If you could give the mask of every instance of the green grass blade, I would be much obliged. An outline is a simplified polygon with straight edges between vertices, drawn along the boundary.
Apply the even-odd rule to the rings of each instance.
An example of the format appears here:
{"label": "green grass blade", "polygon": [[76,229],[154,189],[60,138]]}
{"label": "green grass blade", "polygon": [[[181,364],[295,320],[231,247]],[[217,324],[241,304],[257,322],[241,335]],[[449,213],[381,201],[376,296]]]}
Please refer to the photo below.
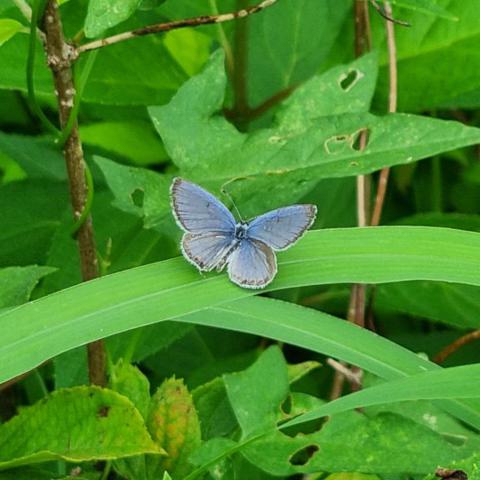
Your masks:
{"label": "green grass blade", "polygon": [[[238,288],[227,280],[226,275],[213,274],[204,277],[180,257],[108,276],[64,290],[0,314],[2,333],[0,340],[0,382],[5,381],[40,364],[58,354],[94,340],[142,326],[173,319],[214,306],[253,295],[255,292]],[[456,230],[426,227],[382,227],[363,229],[338,229],[311,232],[294,248],[279,255],[279,275],[269,290],[306,285],[359,282],[377,283],[424,279],[480,285],[480,234]],[[218,327],[229,328],[220,323]]]}

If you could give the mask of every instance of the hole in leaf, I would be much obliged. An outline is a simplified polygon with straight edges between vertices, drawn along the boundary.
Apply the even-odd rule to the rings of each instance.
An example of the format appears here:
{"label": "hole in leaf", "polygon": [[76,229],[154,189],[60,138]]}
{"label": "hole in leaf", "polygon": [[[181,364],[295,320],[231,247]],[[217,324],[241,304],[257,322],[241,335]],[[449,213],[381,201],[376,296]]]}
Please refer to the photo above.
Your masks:
{"label": "hole in leaf", "polygon": [[328,154],[334,154],[339,153],[345,150],[349,145],[349,135],[337,135],[327,139],[324,144],[325,149]]}
{"label": "hole in leaf", "polygon": [[108,417],[110,409],[110,407],[108,406],[103,406],[98,409],[97,414],[98,417],[104,417],[102,418]]}
{"label": "hole in leaf", "polygon": [[291,395],[288,395],[285,399],[281,406],[282,411],[286,414],[290,414],[292,410],[292,400]]}
{"label": "hole in leaf", "polygon": [[319,447],[316,445],[309,445],[299,450],[291,456],[289,460],[290,464],[297,466],[303,466],[307,464],[311,459],[316,452],[319,451]]}
{"label": "hole in leaf", "polygon": [[346,73],[343,73],[339,78],[339,84],[342,89],[347,92],[354,86],[363,75],[357,70],[351,70]]}
{"label": "hole in leaf", "polygon": [[130,195],[135,206],[142,208],[144,204],[144,190],[139,188],[136,188]]}
{"label": "hole in leaf", "polygon": [[365,149],[368,145],[370,135],[370,131],[368,128],[364,128],[356,132],[356,133],[352,143],[352,149],[353,149],[357,151],[361,151]]}
{"label": "hole in leaf", "polygon": [[445,480],[468,480],[468,476],[467,473],[462,470],[448,469],[440,468],[440,467],[436,469],[435,474],[436,476]]}

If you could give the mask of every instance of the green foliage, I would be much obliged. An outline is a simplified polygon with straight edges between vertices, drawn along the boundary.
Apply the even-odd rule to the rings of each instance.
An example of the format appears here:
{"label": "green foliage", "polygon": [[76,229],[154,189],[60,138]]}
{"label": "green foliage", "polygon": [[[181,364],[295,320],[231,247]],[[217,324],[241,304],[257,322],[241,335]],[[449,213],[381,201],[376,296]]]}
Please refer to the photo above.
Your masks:
{"label": "green foliage", "polygon": [[0,21],[0,46],[1,46],[19,32],[25,32],[26,28],[19,22],[13,19],[3,18]]}
{"label": "green foliage", "polygon": [[128,399],[111,391],[92,387],[78,387],[70,390],[60,390],[33,406],[23,409],[21,413],[0,427],[0,468],[4,469],[28,464],[63,459],[72,462],[91,460],[112,459],[144,453],[159,454],[163,452],[150,438],[139,413]]}
{"label": "green foliage", "polygon": [[[261,0],[82,0],[57,2],[71,58],[77,93],[79,138],[94,181],[92,224],[100,278],[82,283],[84,232],[72,237],[71,165],[66,169],[63,147],[44,129],[28,102],[26,74],[30,1],[0,0],[0,429],[0,480],[233,480],[290,480],[301,476],[313,480],[434,479],[437,467],[462,471],[471,480],[479,480],[480,404],[478,335],[480,306],[480,172],[477,146],[480,142],[480,36],[477,0],[392,0],[393,18],[410,22],[409,28],[395,24],[398,112],[386,114],[392,90],[385,20],[368,0],[372,52],[353,58],[363,30],[355,28],[353,0],[278,0],[248,18],[151,34],[108,45],[100,40],[150,25],[232,12],[258,4]],[[178,176],[197,182],[246,219],[294,202],[315,204],[319,210],[313,228],[290,250],[278,253],[278,274],[266,290],[245,290],[232,284],[224,272],[200,273],[180,256],[181,231],[172,218],[169,191],[172,179]],[[57,98],[50,67],[65,69],[68,65],[46,57],[41,30],[52,18],[39,22],[33,84],[44,116],[57,126],[59,105],[68,106],[71,100]],[[106,388],[87,387],[93,352],[88,343],[106,339]],[[367,222],[380,184],[379,170],[391,169],[379,228],[360,228],[363,199]],[[89,56],[74,49],[93,41],[100,47],[80,102],[78,93]],[[447,346],[454,352],[440,365],[433,361]],[[364,316],[362,291],[350,285],[365,284]],[[343,385],[338,371],[349,372]]]}
{"label": "green foliage", "polygon": [[87,16],[85,20],[85,35],[90,38],[100,36],[108,29],[122,22],[130,17],[139,6],[142,0],[129,0],[125,1],[113,0],[89,0]]}

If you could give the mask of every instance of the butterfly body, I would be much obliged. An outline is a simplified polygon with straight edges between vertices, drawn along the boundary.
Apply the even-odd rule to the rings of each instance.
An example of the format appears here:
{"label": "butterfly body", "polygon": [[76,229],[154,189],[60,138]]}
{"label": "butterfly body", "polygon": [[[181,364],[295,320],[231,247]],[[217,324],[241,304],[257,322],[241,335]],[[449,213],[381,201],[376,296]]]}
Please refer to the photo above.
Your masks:
{"label": "butterfly body", "polygon": [[172,208],[176,221],[185,232],[181,244],[183,256],[201,271],[222,270],[226,265],[230,279],[239,286],[247,288],[263,288],[272,281],[277,271],[276,257],[274,251],[283,250],[294,244],[313,223],[317,208],[312,205],[294,205],[278,209],[259,216],[248,222],[237,222],[226,206],[208,192],[197,185],[177,177],[172,183],[171,190]]}

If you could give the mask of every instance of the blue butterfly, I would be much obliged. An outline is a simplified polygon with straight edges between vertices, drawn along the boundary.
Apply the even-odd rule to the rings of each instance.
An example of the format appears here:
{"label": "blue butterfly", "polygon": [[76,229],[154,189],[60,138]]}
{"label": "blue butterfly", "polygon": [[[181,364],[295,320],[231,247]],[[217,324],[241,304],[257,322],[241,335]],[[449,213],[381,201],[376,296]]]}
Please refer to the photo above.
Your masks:
{"label": "blue butterfly", "polygon": [[231,281],[244,288],[263,288],[273,280],[277,271],[275,251],[285,250],[295,243],[314,222],[317,210],[315,205],[294,205],[274,210],[259,216],[248,222],[237,222],[231,212],[214,196],[197,185],[181,178],[174,178],[170,191],[174,216],[178,224],[185,232],[182,239],[181,246],[184,257],[201,271],[221,270],[227,265],[228,274]]}

